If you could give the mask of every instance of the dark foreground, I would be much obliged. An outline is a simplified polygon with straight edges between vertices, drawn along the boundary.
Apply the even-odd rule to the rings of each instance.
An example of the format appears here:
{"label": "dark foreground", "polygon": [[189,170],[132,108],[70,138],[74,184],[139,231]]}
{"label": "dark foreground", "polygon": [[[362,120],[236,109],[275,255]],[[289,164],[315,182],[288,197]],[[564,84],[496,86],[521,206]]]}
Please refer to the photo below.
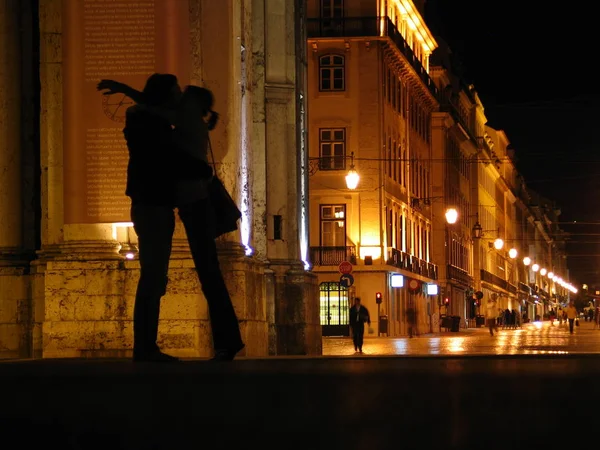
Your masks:
{"label": "dark foreground", "polygon": [[0,363],[0,448],[5,449],[184,449],[341,449],[474,448],[554,448],[563,443],[575,444],[579,436],[596,437],[600,374],[600,359],[597,355],[558,356],[398,357],[253,359],[222,363],[191,361],[173,365],[137,364],[124,360],[37,360]]}

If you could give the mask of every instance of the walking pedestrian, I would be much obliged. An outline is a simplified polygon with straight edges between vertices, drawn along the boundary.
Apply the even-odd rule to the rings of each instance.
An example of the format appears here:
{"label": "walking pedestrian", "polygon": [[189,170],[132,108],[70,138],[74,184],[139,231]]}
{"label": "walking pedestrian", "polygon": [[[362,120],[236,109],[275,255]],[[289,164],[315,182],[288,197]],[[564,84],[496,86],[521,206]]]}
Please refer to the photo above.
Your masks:
{"label": "walking pedestrian", "polygon": [[494,336],[494,329],[497,333],[498,330],[497,321],[499,314],[497,303],[495,299],[489,298],[487,302],[486,309],[486,319],[489,330],[491,336]]}
{"label": "walking pedestrian", "polygon": [[352,332],[355,351],[363,353],[364,327],[365,321],[370,326],[371,322],[369,313],[366,307],[363,306],[359,297],[356,297],[354,304],[350,311],[350,325]]}
{"label": "walking pedestrian", "polygon": [[566,313],[569,324],[569,328],[570,334],[574,334],[574,323],[577,318],[577,311],[573,300],[571,300],[568,305],[565,311]]}

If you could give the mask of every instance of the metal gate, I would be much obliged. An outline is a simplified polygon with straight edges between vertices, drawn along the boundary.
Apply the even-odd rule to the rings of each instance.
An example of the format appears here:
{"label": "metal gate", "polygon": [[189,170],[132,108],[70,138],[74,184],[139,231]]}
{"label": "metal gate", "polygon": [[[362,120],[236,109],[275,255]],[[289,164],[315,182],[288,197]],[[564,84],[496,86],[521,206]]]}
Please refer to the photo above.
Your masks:
{"label": "metal gate", "polygon": [[348,288],[342,287],[339,282],[325,282],[320,284],[320,320],[322,327],[322,336],[350,336],[349,321],[350,298]]}

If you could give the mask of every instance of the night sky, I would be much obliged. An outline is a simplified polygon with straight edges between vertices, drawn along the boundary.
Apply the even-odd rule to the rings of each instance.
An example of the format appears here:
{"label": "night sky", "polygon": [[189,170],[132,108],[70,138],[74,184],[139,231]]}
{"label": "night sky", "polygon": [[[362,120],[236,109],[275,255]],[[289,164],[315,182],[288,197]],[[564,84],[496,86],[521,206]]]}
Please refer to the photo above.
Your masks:
{"label": "night sky", "polygon": [[516,153],[517,167],[531,189],[554,201],[561,210],[561,228],[570,233],[568,265],[571,271],[570,281],[600,286],[600,215],[598,200],[600,196],[600,162],[598,128],[599,116],[595,66],[598,23],[590,7],[580,2],[573,5],[572,9],[546,1],[532,0],[525,2],[513,0],[427,0],[425,18],[434,35],[445,40],[462,63],[465,81],[474,85],[483,103],[489,126],[505,131]]}

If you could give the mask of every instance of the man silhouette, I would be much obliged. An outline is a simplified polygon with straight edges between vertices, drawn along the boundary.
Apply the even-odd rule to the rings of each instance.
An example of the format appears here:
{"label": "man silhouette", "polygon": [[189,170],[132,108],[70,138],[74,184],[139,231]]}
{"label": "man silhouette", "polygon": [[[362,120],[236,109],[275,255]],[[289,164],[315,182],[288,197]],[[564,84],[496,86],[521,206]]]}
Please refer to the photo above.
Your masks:
{"label": "man silhouette", "polygon": [[350,310],[350,318],[349,323],[352,330],[354,347],[356,351],[362,353],[362,350],[364,338],[364,326],[365,322],[371,324],[369,313],[366,307],[363,306],[359,297],[356,297],[354,306]]}
{"label": "man silhouette", "polygon": [[[177,359],[160,351],[157,342],[159,315],[161,298],[166,292],[168,268],[175,223],[174,208],[175,198],[173,173],[173,132],[171,124],[163,118],[146,110],[142,107],[135,105],[127,109],[124,133],[129,152],[126,193],[131,199],[131,218],[138,237],[140,269],[140,276],[136,293],[133,324],[134,330],[134,341],[133,356],[135,361],[153,361],[162,362],[177,361]],[[144,101],[149,105],[166,108],[175,108],[182,94],[176,76],[168,74],[154,74],[148,78],[143,91]]]}

